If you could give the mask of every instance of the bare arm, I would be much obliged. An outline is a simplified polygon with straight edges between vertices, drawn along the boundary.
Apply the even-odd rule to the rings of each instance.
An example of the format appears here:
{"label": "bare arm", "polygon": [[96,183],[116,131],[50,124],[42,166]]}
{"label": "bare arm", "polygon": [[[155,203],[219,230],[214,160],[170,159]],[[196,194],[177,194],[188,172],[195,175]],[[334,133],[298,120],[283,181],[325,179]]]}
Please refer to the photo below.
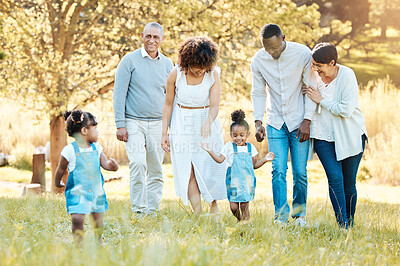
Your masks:
{"label": "bare arm", "polygon": [[220,99],[221,89],[221,81],[219,75],[217,71],[214,71],[213,73],[215,81],[213,85],[210,89],[210,106],[207,120],[204,124],[201,129],[201,133],[202,137],[206,138],[210,136],[211,134],[211,126],[218,114],[219,110]]}
{"label": "bare arm", "polygon": [[174,100],[175,96],[175,84],[177,76],[177,70],[178,69],[174,68],[169,75],[167,80],[166,89],[166,95],[163,109],[162,122],[162,137],[161,144],[163,148],[164,151],[169,152],[170,150],[170,145],[168,133],[168,129],[172,113]]}
{"label": "bare arm", "polygon": [[66,185],[61,184],[61,181],[62,177],[63,177],[68,165],[68,161],[62,156],[60,156],[60,159],[59,164],[56,170],[55,175],[55,186],[58,187],[63,187]]}
{"label": "bare arm", "polygon": [[222,154],[218,155],[212,151],[207,143],[201,143],[202,148],[209,153],[213,160],[218,163],[222,163],[226,158]]}
{"label": "bare arm", "polygon": [[275,158],[275,154],[271,152],[268,153],[268,154],[261,159],[257,161],[255,157],[253,157],[253,163],[254,169],[257,169],[264,165],[266,162],[271,161]]}
{"label": "bare arm", "polygon": [[100,164],[102,168],[108,171],[117,171],[119,167],[117,161],[111,157],[109,161],[106,156],[103,152],[102,152],[100,156]]}

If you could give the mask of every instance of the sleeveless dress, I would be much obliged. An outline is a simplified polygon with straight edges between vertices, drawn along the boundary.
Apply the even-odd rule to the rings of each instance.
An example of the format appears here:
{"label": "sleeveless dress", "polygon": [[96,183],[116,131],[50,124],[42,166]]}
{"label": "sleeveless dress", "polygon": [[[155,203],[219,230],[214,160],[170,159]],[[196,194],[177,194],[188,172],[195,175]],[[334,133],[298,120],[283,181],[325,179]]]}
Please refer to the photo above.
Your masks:
{"label": "sleeveless dress", "polygon": [[188,187],[192,164],[194,169],[196,179],[201,195],[206,202],[211,202],[214,200],[222,200],[227,198],[225,182],[225,177],[227,166],[225,162],[219,164],[214,161],[208,153],[201,148],[201,142],[206,142],[215,151],[219,151],[224,145],[222,134],[222,129],[218,117],[214,121],[211,128],[211,136],[205,139],[201,137],[201,128],[208,116],[209,108],[193,109],[187,109],[179,107],[179,105],[187,107],[204,107],[209,105],[209,101],[210,89],[214,83],[213,71],[205,73],[204,77],[201,83],[197,85],[188,85],[186,79],[185,73],[178,67],[177,72],[175,98],[175,103],[172,114],[170,128],[171,158],[176,194],[182,198],[184,204],[188,205]]}
{"label": "sleeveless dress", "polygon": [[255,194],[256,180],[252,158],[252,148],[250,143],[246,143],[249,152],[238,152],[237,145],[232,142],[234,153],[232,166],[227,169],[226,176],[226,185],[228,193],[228,200],[231,202],[244,202],[253,201]]}
{"label": "sleeveless dress", "polygon": [[66,203],[68,214],[86,214],[108,211],[108,204],[103,186],[104,180],[100,170],[100,161],[97,149],[92,142],[91,145],[93,150],[88,152],[81,152],[75,140],[72,144],[74,148],[76,159],[76,165],[74,170],[69,174],[65,190]]}

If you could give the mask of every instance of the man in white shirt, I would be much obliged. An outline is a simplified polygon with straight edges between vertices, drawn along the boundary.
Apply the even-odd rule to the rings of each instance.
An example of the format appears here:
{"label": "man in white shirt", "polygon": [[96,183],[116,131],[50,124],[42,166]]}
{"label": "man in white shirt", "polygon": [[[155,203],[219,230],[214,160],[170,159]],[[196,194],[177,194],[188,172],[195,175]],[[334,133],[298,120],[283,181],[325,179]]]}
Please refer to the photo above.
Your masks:
{"label": "man in white shirt", "polygon": [[[290,149],[293,178],[293,208],[292,215],[297,225],[304,226],[305,222],[307,193],[307,174],[306,170],[309,145],[310,123],[317,105],[301,93],[303,81],[306,85],[314,85],[314,79],[310,70],[311,58],[310,49],[303,45],[292,42],[287,42],[278,25],[274,24],[265,24],[261,30],[261,40],[264,48],[259,50],[254,56],[251,63],[252,79],[252,97],[257,141],[262,142],[267,132],[269,151],[275,153],[275,158],[272,163],[272,181],[273,197],[275,208],[275,221],[287,223],[290,211],[287,199],[287,188],[286,177],[288,154]],[[265,130],[262,124],[265,110],[267,126]]]}

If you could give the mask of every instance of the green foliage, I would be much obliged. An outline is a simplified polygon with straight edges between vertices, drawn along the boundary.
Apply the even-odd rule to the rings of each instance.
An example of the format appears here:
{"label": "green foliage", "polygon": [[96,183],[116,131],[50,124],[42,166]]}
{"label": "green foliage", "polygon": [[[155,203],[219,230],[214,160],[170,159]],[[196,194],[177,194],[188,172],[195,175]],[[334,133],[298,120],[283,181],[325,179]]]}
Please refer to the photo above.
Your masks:
{"label": "green foliage", "polygon": [[298,7],[290,0],[268,1],[234,0],[215,1],[181,0],[136,2],[110,0],[106,1],[74,1],[64,2],[47,0],[43,1],[20,1],[2,1],[0,5],[0,18],[5,21],[0,43],[8,56],[1,65],[3,69],[0,74],[3,78],[0,84],[21,96],[43,102],[43,111],[53,114],[65,110],[71,101],[74,106],[89,98],[94,98],[110,90],[116,66],[123,55],[141,46],[140,34],[145,24],[151,21],[159,21],[166,29],[167,38],[163,46],[163,52],[175,59],[179,43],[187,37],[197,35],[208,35],[220,44],[221,52],[221,65],[224,75],[224,84],[231,89],[249,91],[247,80],[250,59],[260,46],[259,30],[264,23],[273,22],[280,24],[289,39],[308,44],[312,44],[319,36],[318,26],[319,16],[316,5]]}
{"label": "green foliage", "polygon": [[105,244],[101,247],[96,245],[89,217],[85,219],[85,240],[80,248],[75,247],[70,234],[71,222],[65,210],[65,201],[61,197],[14,199],[0,198],[0,230],[2,234],[0,241],[0,264],[5,265],[194,265],[332,265],[344,264],[371,265],[398,264],[399,258],[400,238],[398,232],[399,205],[377,204],[370,202],[360,202],[357,209],[356,227],[348,233],[338,230],[331,212],[327,213],[326,209],[332,208],[321,201],[308,203],[309,228],[296,228],[291,225],[281,228],[273,224],[273,201],[256,201],[252,203],[251,210],[252,220],[246,224],[238,224],[230,213],[227,204],[223,206],[220,222],[215,222],[206,215],[198,217],[192,216],[174,201],[164,201],[161,211],[163,216],[153,219],[133,220],[129,200],[110,200],[110,210],[105,213]]}

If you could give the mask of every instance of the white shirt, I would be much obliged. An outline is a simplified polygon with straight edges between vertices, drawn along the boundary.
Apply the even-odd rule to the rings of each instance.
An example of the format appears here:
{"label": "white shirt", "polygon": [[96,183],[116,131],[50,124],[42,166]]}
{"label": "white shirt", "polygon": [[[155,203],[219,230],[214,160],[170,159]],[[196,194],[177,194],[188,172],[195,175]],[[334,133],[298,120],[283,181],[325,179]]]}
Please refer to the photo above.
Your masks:
{"label": "white shirt", "polygon": [[[333,114],[327,109],[322,107],[319,112],[315,112],[315,113],[310,126],[310,138],[313,138],[330,142],[332,142],[336,139],[334,138],[333,121]],[[321,79],[318,85],[318,88],[321,94],[322,98],[329,100],[333,100],[333,96],[336,88],[336,77],[331,83],[325,84]]]}
{"label": "white shirt", "polygon": [[252,90],[251,94],[253,103],[254,119],[262,121],[266,110],[266,123],[279,130],[285,122],[290,132],[297,129],[300,125],[303,119],[312,119],[316,106],[312,100],[302,94],[302,83],[316,87],[316,75],[314,71],[311,71],[311,58],[310,49],[303,45],[292,42],[286,42],[286,48],[277,60],[273,59],[272,56],[263,49],[260,49],[254,56],[251,63],[252,79]]}
{"label": "white shirt", "polygon": [[[66,146],[63,149],[61,153],[61,157],[62,155],[68,162],[68,170],[70,174],[75,168],[76,164],[76,156],[74,148],[72,144],[73,143],[71,143]],[[103,147],[97,142],[93,143],[98,151],[98,153],[99,159],[103,149]],[[93,148],[91,146],[88,148],[79,148],[80,152],[88,152],[93,151]]]}
{"label": "white shirt", "polygon": [[160,57],[160,53],[158,50],[157,55],[157,57],[156,58],[152,58],[147,52],[144,47],[143,45],[141,48],[141,54],[143,58],[146,57],[147,57],[153,60],[157,60],[161,59]]}
{"label": "white shirt", "polygon": [[[232,166],[234,153],[233,146],[231,141],[229,141],[223,146],[220,152],[220,154],[224,156],[226,158],[225,160],[228,164],[230,168]],[[245,146],[237,146],[238,153],[239,152],[243,152],[247,153],[248,150],[247,145]],[[254,157],[259,154],[258,153],[258,152],[254,145],[250,143],[251,147],[252,155],[252,157]]]}

